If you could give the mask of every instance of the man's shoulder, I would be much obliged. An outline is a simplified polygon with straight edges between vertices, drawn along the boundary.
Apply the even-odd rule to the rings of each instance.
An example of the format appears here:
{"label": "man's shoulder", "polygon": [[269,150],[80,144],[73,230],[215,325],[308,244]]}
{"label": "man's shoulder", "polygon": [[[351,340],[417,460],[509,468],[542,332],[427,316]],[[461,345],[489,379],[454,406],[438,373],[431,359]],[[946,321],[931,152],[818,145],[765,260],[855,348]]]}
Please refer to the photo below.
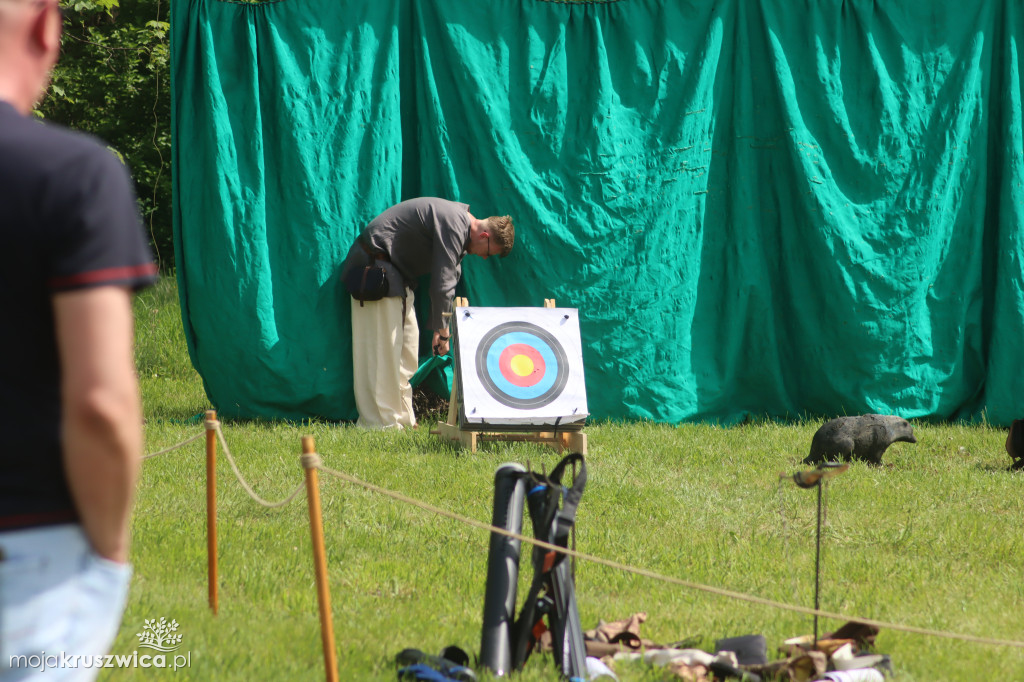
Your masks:
{"label": "man's shoulder", "polygon": [[390,207],[376,217],[367,227],[367,233],[377,237],[377,241],[384,239],[382,235],[414,228],[421,230],[433,231],[437,226],[448,226],[461,224],[469,225],[468,205],[466,204],[436,197],[418,197],[405,200]]}
{"label": "man's shoulder", "polygon": [[397,205],[410,210],[419,210],[430,209],[446,213],[465,212],[469,210],[469,205],[464,203],[438,197],[426,196],[406,200]]}
{"label": "man's shoulder", "polygon": [[121,162],[99,139],[89,134],[73,130],[58,124],[20,115],[8,107],[2,107],[0,111],[0,146],[3,150],[3,164],[9,168],[18,169],[23,172],[35,167],[50,170],[67,169],[70,165],[79,168],[83,165],[117,167]]}

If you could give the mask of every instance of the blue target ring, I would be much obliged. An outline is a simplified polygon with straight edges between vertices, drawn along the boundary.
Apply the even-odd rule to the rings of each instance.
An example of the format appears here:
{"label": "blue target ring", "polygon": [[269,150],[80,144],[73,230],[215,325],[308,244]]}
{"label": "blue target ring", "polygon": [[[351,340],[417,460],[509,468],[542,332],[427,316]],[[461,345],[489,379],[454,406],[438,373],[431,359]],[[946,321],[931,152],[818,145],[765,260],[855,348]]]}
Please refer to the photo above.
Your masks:
{"label": "blue target ring", "polygon": [[[551,403],[563,392],[568,380],[568,361],[565,351],[555,337],[548,331],[531,323],[518,321],[504,323],[496,326],[486,333],[478,346],[475,358],[477,375],[488,394],[503,405],[518,409],[535,409]],[[524,346],[541,358],[544,362],[536,364],[536,370],[541,375],[531,377],[527,385],[516,384],[509,380],[509,376],[515,377],[506,357],[503,364],[503,351],[512,346]]]}

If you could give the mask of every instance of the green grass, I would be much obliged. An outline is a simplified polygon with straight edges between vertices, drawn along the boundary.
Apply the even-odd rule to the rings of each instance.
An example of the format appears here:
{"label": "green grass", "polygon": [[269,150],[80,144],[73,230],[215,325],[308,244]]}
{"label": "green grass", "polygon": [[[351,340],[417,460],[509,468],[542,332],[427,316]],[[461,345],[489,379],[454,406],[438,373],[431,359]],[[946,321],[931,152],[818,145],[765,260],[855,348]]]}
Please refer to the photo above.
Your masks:
{"label": "green grass", "polygon": [[[895,444],[879,469],[857,463],[827,487],[827,524],[822,535],[822,609],[918,627],[1003,639],[1024,640],[1022,476],[1006,472],[1005,431],[982,425],[918,425],[918,445]],[[577,515],[579,551],[681,579],[802,606],[813,606],[816,493],[779,482],[779,473],[796,471],[820,422],[756,423],[731,428],[605,422],[588,425],[590,481]],[[221,454],[218,463],[220,614],[214,617],[207,606],[203,441],[145,462],[134,517],[134,583],[114,653],[132,653],[145,618],[175,618],[192,668],[177,671],[108,670],[101,679],[124,680],[174,675],[175,680],[316,680],[324,677],[309,525],[304,495],[282,509],[265,509],[249,499]],[[450,643],[478,653],[488,542],[487,533],[400,503],[322,474],[321,489],[337,655],[342,680],[394,680],[393,655],[407,646],[434,653]],[[507,460],[553,467],[559,457],[552,451],[524,443],[486,445],[476,455],[454,449],[429,434],[429,422],[413,433],[368,433],[346,425],[226,421],[226,439],[246,479],[267,500],[283,499],[302,479],[300,437],[310,434],[327,466],[468,517],[489,522],[494,469]],[[582,561],[577,564],[577,591],[583,627],[645,611],[644,636],[660,643],[698,637],[706,649],[718,638],[760,632],[773,653],[785,638],[812,632],[811,616],[708,594]],[[147,452],[169,447],[203,430],[192,418],[210,407],[187,357],[173,281],[165,281],[136,302],[139,367],[144,399]],[[897,681],[1024,679],[1024,650],[882,629],[876,650],[892,655]],[[549,655],[535,656],[517,680],[559,679]],[[659,672],[635,664],[617,669],[623,682],[664,679]],[[842,622],[821,619],[821,632],[836,628]]]}

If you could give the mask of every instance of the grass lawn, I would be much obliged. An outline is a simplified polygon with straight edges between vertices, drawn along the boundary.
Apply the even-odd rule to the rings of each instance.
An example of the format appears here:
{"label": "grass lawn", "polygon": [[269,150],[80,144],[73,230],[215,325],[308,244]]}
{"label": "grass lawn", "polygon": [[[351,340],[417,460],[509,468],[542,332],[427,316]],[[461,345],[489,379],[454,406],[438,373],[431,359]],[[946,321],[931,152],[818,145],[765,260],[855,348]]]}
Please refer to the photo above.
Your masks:
{"label": "grass lawn", "polygon": [[[1005,430],[974,424],[915,425],[919,443],[892,445],[879,469],[857,463],[827,486],[827,523],[822,535],[821,609],[904,625],[1005,640],[1024,640],[1024,500],[1021,475],[1006,472]],[[602,422],[589,425],[588,486],[578,511],[578,550],[680,579],[806,607],[813,606],[816,493],[780,483],[779,473],[796,471],[820,422],[764,423],[731,427]],[[215,617],[207,607],[204,444],[201,440],[145,462],[134,515],[133,580],[129,603],[113,654],[132,654],[146,619],[175,619],[191,666],[181,670],[108,669],[101,680],[324,680],[311,544],[305,495],[278,509],[265,509],[248,497],[220,451],[218,466],[220,613]],[[321,474],[321,487],[336,646],[341,680],[395,680],[393,657],[406,646],[434,653],[450,643],[478,653],[489,534]],[[487,444],[476,455],[454,449],[429,434],[430,422],[411,433],[367,433],[347,425],[225,421],[224,433],[242,473],[258,494],[269,500],[283,500],[302,480],[300,437],[311,435],[326,466],[474,519],[490,522],[494,470],[508,460],[551,468],[560,458],[553,451],[522,443]],[[787,638],[812,632],[812,616],[713,595],[580,560],[575,584],[584,628],[645,611],[644,637],[661,643],[700,637],[700,648],[711,649],[719,637],[765,634],[771,654]],[[173,281],[166,281],[137,300],[138,362],[143,391],[148,453],[174,445],[203,431],[195,417],[210,407],[187,357]],[[876,651],[891,654],[897,681],[1024,680],[1024,649],[882,629]],[[535,655],[517,680],[558,680],[551,657]],[[616,668],[622,681],[668,679],[636,663]],[[818,629],[826,633],[843,622],[822,618]],[[524,557],[522,583],[531,577]]]}

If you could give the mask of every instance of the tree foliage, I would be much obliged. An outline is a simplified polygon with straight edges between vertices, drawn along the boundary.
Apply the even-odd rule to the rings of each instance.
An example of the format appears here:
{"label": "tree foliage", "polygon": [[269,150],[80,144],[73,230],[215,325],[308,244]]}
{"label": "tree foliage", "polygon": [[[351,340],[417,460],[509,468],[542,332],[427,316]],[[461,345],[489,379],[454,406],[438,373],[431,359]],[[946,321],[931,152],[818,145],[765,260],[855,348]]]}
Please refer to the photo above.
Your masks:
{"label": "tree foliage", "polygon": [[141,211],[162,270],[173,268],[172,213],[170,163],[171,159],[168,20],[168,3],[164,0],[72,0],[61,5],[65,15],[61,57],[54,71],[50,90],[38,110],[47,119],[96,135],[107,143],[128,165],[135,180]]}

